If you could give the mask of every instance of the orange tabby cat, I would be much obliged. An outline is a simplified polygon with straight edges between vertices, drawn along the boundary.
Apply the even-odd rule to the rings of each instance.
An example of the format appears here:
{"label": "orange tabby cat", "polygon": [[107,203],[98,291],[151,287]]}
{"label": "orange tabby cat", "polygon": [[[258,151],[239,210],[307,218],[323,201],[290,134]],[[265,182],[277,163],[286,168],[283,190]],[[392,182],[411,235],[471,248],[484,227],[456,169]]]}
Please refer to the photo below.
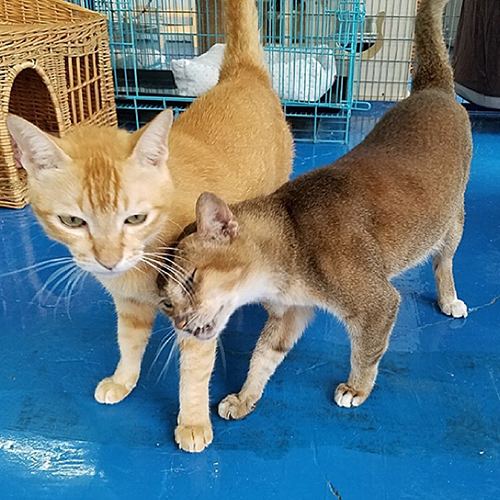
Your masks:
{"label": "orange tabby cat", "polygon": [[[226,0],[224,4],[226,17],[227,47],[218,85],[202,96],[172,125],[173,118],[170,109],[160,113],[150,124],[133,134],[115,128],[79,127],[61,139],[55,139],[19,117],[8,117],[9,129],[27,171],[33,209],[49,236],[68,246],[77,265],[95,275],[113,296],[118,316],[118,340],[121,357],[114,374],[100,382],[95,392],[96,401],[110,404],[119,402],[133,390],[139,377],[142,358],[157,311],[156,269],[161,265],[160,244],[174,240],[180,228],[193,219],[195,202],[200,193],[208,189],[234,202],[257,195],[270,193],[288,179],[291,169],[294,144],[278,98],[272,89],[269,76],[263,62],[255,3],[251,0]],[[216,342],[202,343],[195,339],[185,339],[180,342],[181,360],[180,407],[176,439],[181,448],[190,451],[200,451],[213,440],[208,403],[208,384],[214,361]]]}

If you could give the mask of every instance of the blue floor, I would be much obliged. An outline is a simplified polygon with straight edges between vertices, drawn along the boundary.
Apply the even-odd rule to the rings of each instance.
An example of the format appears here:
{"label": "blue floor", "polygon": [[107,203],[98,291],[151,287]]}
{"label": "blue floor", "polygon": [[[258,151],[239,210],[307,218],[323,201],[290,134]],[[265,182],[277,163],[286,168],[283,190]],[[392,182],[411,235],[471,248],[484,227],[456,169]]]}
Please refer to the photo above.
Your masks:
{"label": "blue floor", "polygon": [[[500,494],[500,299],[500,116],[473,115],[475,152],[466,204],[467,211],[465,234],[454,264],[459,296],[470,306],[468,319],[453,321],[438,312],[431,266],[427,263],[396,280],[404,302],[372,396],[358,409],[339,408],[332,402],[335,385],[347,378],[349,367],[349,342],[341,324],[326,314],[320,314],[270,382],[256,411],[243,421],[227,422],[213,414],[214,442],[203,454],[193,455],[179,451],[172,440],[177,410],[177,373],[175,353],[165,373],[159,377],[170,353],[166,352],[151,366],[165,332],[166,322],[159,318],[145,358],[143,373],[137,388],[122,404],[104,407],[93,400],[95,384],[113,371],[118,355],[115,337],[115,317],[110,299],[90,277],[68,302],[62,285],[37,295],[51,271],[17,273],[0,279],[0,499],[24,500],[197,499],[377,500],[382,499],[499,500]],[[64,248],[47,240],[28,208],[20,211],[0,210],[1,274],[53,257],[67,254]],[[264,313],[255,305],[237,313],[223,338],[225,360],[220,356],[212,387],[213,404],[242,385],[252,349],[264,320]],[[346,150],[340,146],[298,144],[296,174],[331,161]],[[380,115],[380,108],[353,120],[352,144],[359,142]]]}

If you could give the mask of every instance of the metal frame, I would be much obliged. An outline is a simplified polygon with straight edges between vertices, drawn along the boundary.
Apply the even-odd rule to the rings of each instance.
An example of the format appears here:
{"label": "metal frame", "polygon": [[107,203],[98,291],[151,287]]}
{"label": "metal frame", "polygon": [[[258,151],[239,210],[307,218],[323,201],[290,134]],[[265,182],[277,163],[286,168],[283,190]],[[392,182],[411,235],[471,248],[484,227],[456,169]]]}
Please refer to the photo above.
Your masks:
{"label": "metal frame", "polygon": [[[369,109],[368,103],[357,103],[357,97],[365,12],[363,0],[257,0],[263,43],[278,92],[289,97],[282,98],[285,113],[290,119],[298,140],[346,143],[349,138],[349,121],[353,109]],[[132,111],[136,128],[141,125],[143,112],[154,111],[170,107],[180,113],[194,98],[175,94],[175,84],[170,73],[172,59],[185,58],[189,59],[207,51],[214,43],[224,43],[221,0],[74,0],[107,15],[117,104],[117,109]],[[315,99],[324,89],[309,90],[331,77],[334,63],[337,71],[336,81],[319,98]],[[324,70],[319,77],[312,69],[318,67],[318,61]],[[297,95],[306,97],[298,100]]]}

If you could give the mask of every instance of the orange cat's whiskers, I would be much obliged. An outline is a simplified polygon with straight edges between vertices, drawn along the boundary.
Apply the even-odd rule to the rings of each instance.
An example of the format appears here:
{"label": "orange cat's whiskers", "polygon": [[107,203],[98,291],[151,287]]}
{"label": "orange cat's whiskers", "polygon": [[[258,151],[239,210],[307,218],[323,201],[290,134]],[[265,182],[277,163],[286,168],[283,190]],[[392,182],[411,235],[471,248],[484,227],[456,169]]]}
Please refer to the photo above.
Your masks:
{"label": "orange cat's whiskers", "polygon": [[50,259],[40,262],[34,264],[23,268],[0,274],[0,278],[10,276],[15,274],[32,270],[40,271],[46,269],[68,263],[73,262],[73,258],[69,257],[63,257],[59,258]]}
{"label": "orange cat's whiskers", "polygon": [[172,270],[168,270],[162,269],[161,264],[155,261],[148,257],[142,256],[142,261],[151,267],[166,278],[170,278],[181,287],[188,296],[192,302],[193,299],[192,294],[185,286],[172,272]]}
{"label": "orange cat's whiskers", "polygon": [[182,260],[186,262],[191,265],[193,264],[187,259],[178,254],[182,251],[175,247],[158,247],[159,250],[170,251],[175,253],[175,258],[179,260]]}
{"label": "orange cat's whiskers", "polygon": [[171,268],[175,269],[180,273],[184,274],[186,278],[190,274],[180,265],[175,262],[171,261],[167,263]]}
{"label": "orange cat's whiskers", "polygon": [[149,253],[144,253],[144,255],[154,257],[154,258],[164,262],[163,266],[168,266],[169,268],[173,268],[175,269],[180,273],[184,275],[184,279],[190,274],[181,266],[174,261],[169,257],[164,254],[153,252],[147,252]]}
{"label": "orange cat's whiskers", "polygon": [[165,273],[170,273],[177,278],[182,281],[184,281],[188,278],[188,274],[183,270],[182,274],[178,269],[173,268],[169,266],[170,262],[164,262],[161,260],[147,256],[147,259],[153,263],[161,268],[164,272]]}
{"label": "orange cat's whiskers", "polygon": [[68,280],[68,283],[70,283],[67,288],[66,303],[66,308],[67,314],[71,319],[70,311],[71,299],[75,291],[78,284],[83,284],[84,280],[89,273],[81,269],[78,269],[78,272],[74,275],[73,275],[71,280]]}
{"label": "orange cat's whiskers", "polygon": [[169,219],[168,217],[167,222],[169,222],[173,224],[180,229],[181,232],[185,229],[180,225],[170,218]]}
{"label": "orange cat's whiskers", "polygon": [[87,275],[87,272],[77,267],[75,269],[71,270],[65,278],[67,281],[55,305],[55,312],[63,299],[65,300],[67,316],[71,319],[70,308],[71,297],[78,283],[82,278],[82,277]]}
{"label": "orange cat's whiskers", "polygon": [[39,300],[41,303],[43,300],[43,295],[47,290],[52,283],[56,282],[55,286],[51,288],[53,291],[57,287],[60,282],[59,279],[63,275],[63,279],[67,279],[66,273],[68,273],[76,268],[76,265],[72,262],[65,265],[61,268],[53,272],[47,279],[40,289],[35,295],[32,300],[32,302]]}
{"label": "orange cat's whiskers", "polygon": [[[73,277],[77,275],[79,269],[75,266],[66,271],[53,286],[51,290],[53,293],[57,293],[58,297],[54,309],[56,311],[61,301],[66,295],[68,287],[71,283]],[[58,293],[57,290],[61,285],[61,289]]]}

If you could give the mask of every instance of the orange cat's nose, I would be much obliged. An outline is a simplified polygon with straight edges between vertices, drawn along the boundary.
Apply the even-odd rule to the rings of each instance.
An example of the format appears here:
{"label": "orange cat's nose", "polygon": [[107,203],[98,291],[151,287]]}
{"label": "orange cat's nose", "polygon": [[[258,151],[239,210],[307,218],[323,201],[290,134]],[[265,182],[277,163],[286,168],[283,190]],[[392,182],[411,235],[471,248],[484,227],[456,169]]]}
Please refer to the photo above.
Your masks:
{"label": "orange cat's nose", "polygon": [[97,262],[105,268],[109,270],[113,270],[119,262],[122,259],[96,259]]}

